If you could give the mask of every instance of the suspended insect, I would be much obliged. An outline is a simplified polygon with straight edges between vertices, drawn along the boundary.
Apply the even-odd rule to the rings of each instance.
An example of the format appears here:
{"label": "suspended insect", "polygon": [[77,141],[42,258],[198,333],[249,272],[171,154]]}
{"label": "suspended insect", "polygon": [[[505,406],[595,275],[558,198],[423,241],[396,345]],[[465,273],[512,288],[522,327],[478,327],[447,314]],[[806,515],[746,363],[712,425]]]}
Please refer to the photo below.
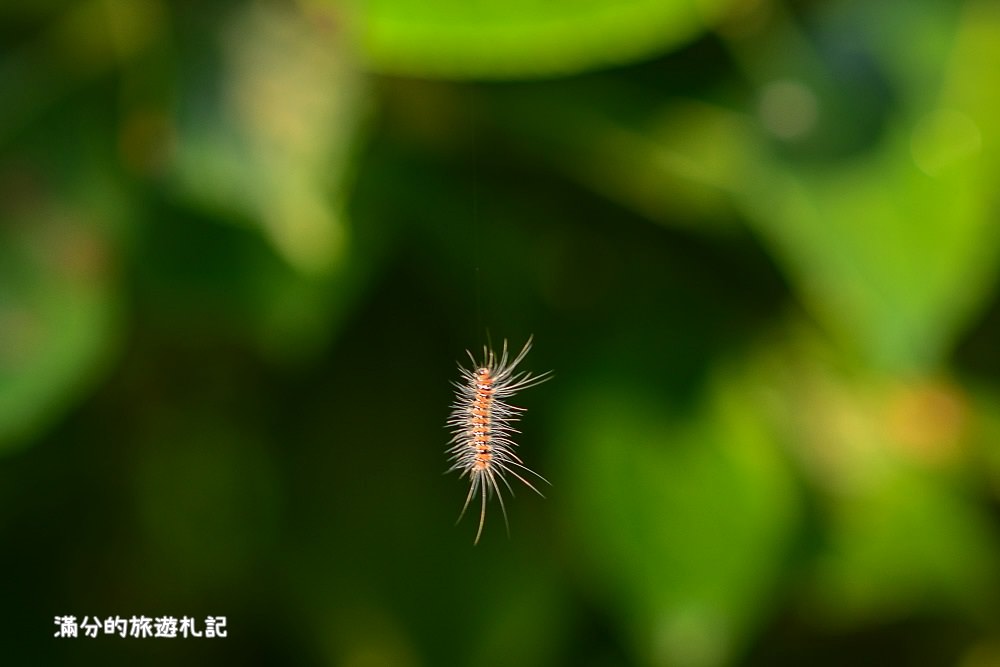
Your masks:
{"label": "suspended insect", "polygon": [[506,339],[499,357],[484,345],[482,363],[477,362],[471,352],[467,352],[472,363],[471,370],[459,365],[462,381],[453,383],[457,390],[447,426],[453,435],[447,451],[451,465],[447,472],[460,471],[462,478],[469,477],[470,487],[459,518],[460,522],[475,495],[479,495],[481,508],[475,543],[479,541],[483,529],[488,495],[498,497],[508,532],[509,528],[501,484],[514,494],[507,476],[513,476],[537,493],[543,495],[523,474],[532,475],[547,483],[546,479],[526,467],[515,453],[516,444],[511,438],[518,432],[512,425],[526,409],[511,405],[506,401],[520,390],[535,386],[550,379],[551,371],[535,376],[526,371],[514,372],[531,348],[532,340],[530,336],[521,352],[510,361]]}

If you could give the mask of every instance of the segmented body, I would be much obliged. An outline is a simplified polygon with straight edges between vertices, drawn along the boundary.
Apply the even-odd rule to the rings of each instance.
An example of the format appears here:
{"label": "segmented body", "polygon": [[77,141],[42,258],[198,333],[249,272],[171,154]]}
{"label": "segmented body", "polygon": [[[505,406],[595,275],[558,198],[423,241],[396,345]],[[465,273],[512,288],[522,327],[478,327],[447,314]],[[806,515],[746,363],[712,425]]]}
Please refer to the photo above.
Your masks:
{"label": "segmented body", "polygon": [[472,370],[459,366],[463,381],[454,383],[457,393],[447,425],[453,434],[448,451],[452,465],[448,472],[456,470],[470,479],[470,488],[459,519],[463,516],[473,498],[479,494],[481,508],[479,524],[475,540],[478,544],[483,528],[488,496],[497,495],[507,525],[507,517],[500,484],[504,486],[513,494],[513,490],[506,476],[512,475],[537,493],[542,494],[520,472],[527,473],[545,481],[542,477],[525,466],[514,450],[517,446],[511,437],[518,432],[512,425],[525,409],[508,404],[507,400],[520,390],[539,384],[550,378],[549,372],[535,376],[526,371],[515,373],[516,368],[530,350],[532,342],[531,337],[516,357],[509,359],[506,340],[499,356],[484,346],[481,364],[468,352],[473,365]]}

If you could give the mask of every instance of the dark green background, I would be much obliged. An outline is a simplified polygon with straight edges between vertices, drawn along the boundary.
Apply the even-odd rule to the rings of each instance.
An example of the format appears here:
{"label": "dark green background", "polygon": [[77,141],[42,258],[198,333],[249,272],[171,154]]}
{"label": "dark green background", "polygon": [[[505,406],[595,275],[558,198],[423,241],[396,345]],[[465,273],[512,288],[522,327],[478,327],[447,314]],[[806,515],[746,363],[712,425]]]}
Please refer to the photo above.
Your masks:
{"label": "dark green background", "polygon": [[[1000,251],[1000,8],[989,0],[578,0],[182,3],[53,0],[4,2],[0,20],[0,664],[544,666],[1000,665],[1000,297],[997,292]],[[536,343],[523,368],[555,378],[524,393],[519,454],[551,483],[544,500],[521,488],[508,502],[510,538],[494,502],[478,547],[475,515],[454,526],[467,487],[446,469],[444,424],[464,351],[507,340],[518,349],[531,334]],[[227,639],[54,639],[54,616],[227,616]]]}

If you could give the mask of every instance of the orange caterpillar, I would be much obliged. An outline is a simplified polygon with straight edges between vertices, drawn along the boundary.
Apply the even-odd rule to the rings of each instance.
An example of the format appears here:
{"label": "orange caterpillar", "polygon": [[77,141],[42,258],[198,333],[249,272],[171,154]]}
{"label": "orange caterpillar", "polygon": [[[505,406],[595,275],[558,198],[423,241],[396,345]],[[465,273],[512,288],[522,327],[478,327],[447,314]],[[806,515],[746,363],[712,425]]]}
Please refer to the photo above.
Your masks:
{"label": "orange caterpillar", "polygon": [[463,381],[453,383],[457,390],[456,397],[447,426],[453,435],[448,452],[452,465],[448,472],[459,470],[462,477],[469,477],[470,489],[459,517],[460,521],[476,493],[481,497],[481,512],[475,543],[479,542],[485,519],[487,497],[495,494],[499,500],[505,521],[508,526],[506,511],[499,482],[514,494],[506,475],[512,475],[538,494],[542,495],[517,469],[549,482],[525,466],[514,452],[516,445],[510,437],[519,432],[510,425],[519,420],[523,408],[510,405],[507,400],[520,390],[537,385],[550,379],[550,371],[534,377],[526,371],[515,374],[515,369],[531,348],[532,340],[530,336],[522,351],[509,361],[506,339],[499,357],[484,345],[482,365],[470,354],[473,366],[472,370],[459,366]]}

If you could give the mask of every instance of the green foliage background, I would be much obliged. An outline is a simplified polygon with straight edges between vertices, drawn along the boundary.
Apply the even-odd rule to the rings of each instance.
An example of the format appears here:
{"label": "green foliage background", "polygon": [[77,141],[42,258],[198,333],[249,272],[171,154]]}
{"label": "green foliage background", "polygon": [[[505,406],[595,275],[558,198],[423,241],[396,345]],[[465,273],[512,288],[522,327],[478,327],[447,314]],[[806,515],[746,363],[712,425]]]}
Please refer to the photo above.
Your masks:
{"label": "green foliage background", "polygon": [[[1000,206],[1000,6],[989,0],[481,0],[215,3],[101,0],[11,1],[0,7],[0,557],[2,664],[607,666],[938,665],[1000,665]],[[511,537],[494,511],[476,547],[474,519],[452,526],[466,492],[456,476],[444,476],[445,421],[457,362],[489,340],[520,346],[531,333],[536,344],[525,366],[556,379],[523,395],[522,457],[551,481],[544,500],[525,491],[509,502]],[[227,616],[227,640],[54,639],[53,616]]]}

